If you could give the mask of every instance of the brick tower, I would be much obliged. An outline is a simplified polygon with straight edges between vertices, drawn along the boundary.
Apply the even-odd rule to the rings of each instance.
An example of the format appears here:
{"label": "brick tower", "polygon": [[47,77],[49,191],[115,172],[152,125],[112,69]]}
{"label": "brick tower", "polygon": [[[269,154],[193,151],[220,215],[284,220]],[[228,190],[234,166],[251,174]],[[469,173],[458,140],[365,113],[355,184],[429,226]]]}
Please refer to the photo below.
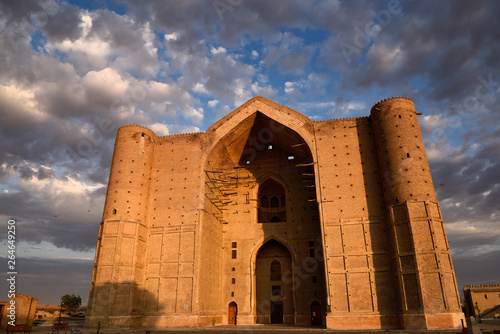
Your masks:
{"label": "brick tower", "polygon": [[410,99],[400,97],[384,100],[376,104],[371,111],[371,116],[387,215],[387,222],[393,249],[393,267],[398,280],[401,324],[404,329],[456,327],[463,318],[451,259],[439,205],[437,201],[414,105]]}
{"label": "brick tower", "polygon": [[103,216],[100,226],[88,312],[92,315],[92,325],[101,322],[103,326],[107,325],[108,318],[100,315],[129,316],[128,326],[133,325],[134,317],[141,314],[141,294],[137,292],[143,290],[144,280],[144,263],[146,248],[147,228],[146,224],[152,165],[157,137],[152,130],[139,126],[132,125],[119,128],[116,139]]}

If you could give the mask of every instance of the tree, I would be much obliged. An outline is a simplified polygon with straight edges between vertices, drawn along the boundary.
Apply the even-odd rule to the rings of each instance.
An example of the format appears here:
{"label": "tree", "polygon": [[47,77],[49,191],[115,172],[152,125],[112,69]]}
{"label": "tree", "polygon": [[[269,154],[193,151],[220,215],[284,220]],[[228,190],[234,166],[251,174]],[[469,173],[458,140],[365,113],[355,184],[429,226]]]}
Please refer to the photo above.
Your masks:
{"label": "tree", "polygon": [[76,311],[76,310],[81,304],[81,297],[79,296],[64,294],[61,298],[61,303],[64,304],[64,309],[71,311]]}

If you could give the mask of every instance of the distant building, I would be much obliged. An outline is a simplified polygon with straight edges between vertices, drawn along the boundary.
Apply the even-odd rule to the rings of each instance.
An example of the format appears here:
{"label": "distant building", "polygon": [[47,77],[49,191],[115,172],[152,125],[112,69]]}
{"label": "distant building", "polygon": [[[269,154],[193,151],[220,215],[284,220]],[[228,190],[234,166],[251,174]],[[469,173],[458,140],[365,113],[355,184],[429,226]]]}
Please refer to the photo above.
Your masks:
{"label": "distant building", "polygon": [[[38,299],[28,295],[20,294],[15,294],[16,298],[11,299],[15,301],[15,308],[16,324],[26,324],[32,326],[35,319],[35,315],[37,306]],[[8,316],[10,313],[9,306],[10,308],[10,300],[5,302],[0,302],[0,307],[1,321],[0,325],[1,329],[6,329],[7,324],[12,320]]]}
{"label": "distant building", "polygon": [[315,121],[293,110],[257,96],[210,126],[206,132],[158,137],[151,129],[133,125],[118,128],[103,217],[100,227],[87,318],[87,326],[155,328],[228,324],[276,323],[325,325],[330,329],[461,329],[463,319],[454,272],[439,205],[436,198],[414,104],[408,98],[392,98],[377,103],[371,110],[370,117]]}
{"label": "distant building", "polygon": [[500,284],[482,284],[478,285],[464,285],[463,289],[467,316],[471,316],[485,318],[500,318]]}

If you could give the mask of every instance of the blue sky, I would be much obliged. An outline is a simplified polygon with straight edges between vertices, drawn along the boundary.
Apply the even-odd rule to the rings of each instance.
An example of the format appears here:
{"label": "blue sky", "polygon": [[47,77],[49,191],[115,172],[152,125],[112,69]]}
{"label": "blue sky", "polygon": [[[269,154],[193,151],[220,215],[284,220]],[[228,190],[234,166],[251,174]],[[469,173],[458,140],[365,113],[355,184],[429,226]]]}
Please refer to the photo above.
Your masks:
{"label": "blue sky", "polygon": [[[116,129],[123,124],[141,124],[161,135],[201,131],[252,97],[260,95],[296,110],[315,120],[366,116],[377,101],[394,96],[407,96],[415,101],[429,161],[437,195],[441,205],[460,290],[463,284],[498,283],[500,247],[499,203],[500,195],[500,116],[498,104],[500,88],[500,27],[495,24],[500,13],[500,4],[493,1],[286,1],[245,0],[183,1],[125,0],[105,1],[5,0],[0,2],[0,180],[0,202],[1,230],[5,233],[7,219],[16,219],[18,230],[19,291],[39,297],[39,303],[57,303],[63,294],[74,293],[87,300],[98,228],[102,214]],[[0,259],[5,263],[6,244],[4,240]]]}

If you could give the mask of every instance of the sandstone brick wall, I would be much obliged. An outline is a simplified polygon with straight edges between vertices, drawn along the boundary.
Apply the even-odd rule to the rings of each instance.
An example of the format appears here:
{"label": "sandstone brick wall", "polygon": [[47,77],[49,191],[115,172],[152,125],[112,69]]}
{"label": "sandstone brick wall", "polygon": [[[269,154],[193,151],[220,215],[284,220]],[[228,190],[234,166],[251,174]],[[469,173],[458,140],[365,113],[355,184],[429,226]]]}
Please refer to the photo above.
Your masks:
{"label": "sandstone brick wall", "polygon": [[476,285],[464,285],[463,289],[467,316],[473,316],[477,318],[481,315],[481,318],[500,318],[500,284],[478,284]]}
{"label": "sandstone brick wall", "polygon": [[[118,131],[103,217],[99,234],[90,298],[87,324],[94,328],[98,322],[107,327],[150,327],[199,326],[228,323],[228,305],[237,303],[237,324],[271,321],[270,301],[283,301],[283,322],[309,325],[314,304],[320,305],[322,322],[329,328],[344,329],[407,328],[459,328],[461,318],[454,274],[440,211],[435,196],[413,101],[403,98],[389,99],[376,104],[369,117],[314,122],[296,111],[259,97],[249,101],[201,133],[158,137],[151,130],[138,126],[123,126]],[[270,178],[282,187],[285,203],[280,205],[279,222],[264,223],[258,211],[268,210],[262,206],[259,189]],[[291,265],[284,268],[288,275],[275,282],[267,277],[272,254],[264,261],[260,249],[270,242],[281,245],[290,252]],[[281,285],[282,295],[273,295],[270,287]]]}

